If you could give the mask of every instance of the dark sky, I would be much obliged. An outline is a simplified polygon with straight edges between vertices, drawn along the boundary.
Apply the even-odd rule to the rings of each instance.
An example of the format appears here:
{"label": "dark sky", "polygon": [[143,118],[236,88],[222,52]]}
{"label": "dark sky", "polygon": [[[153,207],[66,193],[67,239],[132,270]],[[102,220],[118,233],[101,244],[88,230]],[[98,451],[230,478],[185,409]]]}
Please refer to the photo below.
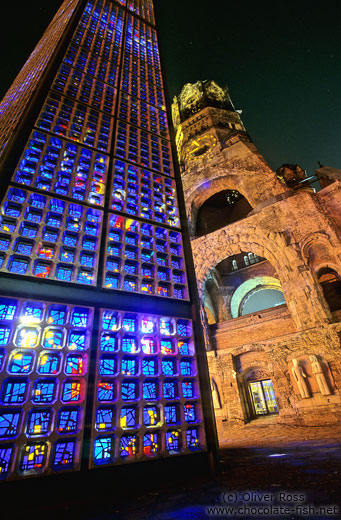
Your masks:
{"label": "dark sky", "polygon": [[[155,0],[163,59],[170,97],[178,94],[185,83],[205,79],[214,79],[222,85],[228,85],[235,107],[243,110],[242,119],[255,143],[270,165],[275,169],[284,163],[298,163],[312,175],[318,161],[341,169],[341,99],[340,95],[341,75],[341,36],[341,4],[340,0],[319,1],[303,0],[289,1],[253,2],[222,0]],[[1,67],[0,96],[3,96],[59,6],[62,0],[37,0],[18,6],[18,2],[6,2],[1,9],[0,29]]]}

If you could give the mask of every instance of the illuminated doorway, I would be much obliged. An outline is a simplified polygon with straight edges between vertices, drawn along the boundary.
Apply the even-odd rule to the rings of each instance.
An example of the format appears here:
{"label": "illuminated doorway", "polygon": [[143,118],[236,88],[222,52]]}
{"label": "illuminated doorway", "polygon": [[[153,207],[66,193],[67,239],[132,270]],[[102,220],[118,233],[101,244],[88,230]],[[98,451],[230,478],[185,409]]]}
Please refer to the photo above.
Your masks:
{"label": "illuminated doorway", "polygon": [[278,413],[278,409],[275,395],[271,379],[266,379],[268,380],[257,381],[249,383],[249,387],[250,395],[253,406],[254,412],[256,416],[268,415]]}

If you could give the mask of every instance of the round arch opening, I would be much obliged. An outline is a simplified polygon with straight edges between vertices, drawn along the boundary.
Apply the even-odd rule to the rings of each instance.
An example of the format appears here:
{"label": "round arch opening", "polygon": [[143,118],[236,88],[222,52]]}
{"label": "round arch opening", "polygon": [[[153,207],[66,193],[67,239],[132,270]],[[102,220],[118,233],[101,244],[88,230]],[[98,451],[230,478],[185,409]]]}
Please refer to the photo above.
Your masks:
{"label": "round arch opening", "polygon": [[200,207],[197,214],[196,225],[196,236],[203,236],[232,223],[245,218],[250,211],[252,211],[252,207],[244,196],[242,196],[237,190],[223,190],[213,195],[204,202]]}

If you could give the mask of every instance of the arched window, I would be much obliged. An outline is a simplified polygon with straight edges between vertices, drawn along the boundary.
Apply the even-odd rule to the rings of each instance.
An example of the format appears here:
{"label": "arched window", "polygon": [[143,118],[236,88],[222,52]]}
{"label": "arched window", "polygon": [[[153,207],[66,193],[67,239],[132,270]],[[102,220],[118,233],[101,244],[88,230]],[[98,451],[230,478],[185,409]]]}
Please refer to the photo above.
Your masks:
{"label": "arched window", "polygon": [[207,234],[246,217],[248,213],[253,209],[245,198],[236,190],[224,190],[215,194],[205,201],[198,210],[196,230],[196,236],[201,236]]}
{"label": "arched window", "polygon": [[254,278],[251,278],[243,283],[236,289],[231,298],[231,313],[233,318],[261,311],[270,308],[286,304],[285,300],[279,280],[270,276],[259,276]]}
{"label": "arched window", "polygon": [[330,268],[326,267],[321,269],[318,273],[318,279],[320,284],[323,291],[324,296],[329,306],[331,312],[341,309],[341,280],[336,271]]}

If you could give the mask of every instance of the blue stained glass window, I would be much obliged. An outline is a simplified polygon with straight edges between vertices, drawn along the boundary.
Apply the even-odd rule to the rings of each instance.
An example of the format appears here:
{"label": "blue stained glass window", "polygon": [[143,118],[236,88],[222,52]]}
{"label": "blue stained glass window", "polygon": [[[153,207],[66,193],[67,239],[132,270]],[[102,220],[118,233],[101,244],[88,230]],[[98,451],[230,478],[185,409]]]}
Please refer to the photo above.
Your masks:
{"label": "blue stained glass window", "polygon": [[87,346],[86,339],[86,334],[85,332],[75,331],[71,331],[69,335],[68,346],[69,350],[85,350]]}
{"label": "blue stained glass window", "polygon": [[122,400],[126,401],[130,400],[134,400],[138,399],[138,383],[133,381],[123,381],[121,384],[121,396]]}
{"label": "blue stained glass window", "polygon": [[21,224],[20,229],[20,234],[25,237],[30,238],[34,238],[37,236],[38,230],[38,226],[35,224],[30,224],[25,222]]}
{"label": "blue stained glass window", "polygon": [[105,355],[100,358],[99,363],[99,368],[98,370],[100,375],[114,375],[117,371],[117,361],[115,357],[113,356]]}
{"label": "blue stained glass window", "polygon": [[164,398],[167,399],[174,399],[178,398],[178,391],[177,382],[175,381],[165,381],[163,384],[163,388]]}
{"label": "blue stained glass window", "polygon": [[95,260],[95,256],[89,253],[81,253],[80,258],[80,263],[88,267],[93,267]]}
{"label": "blue stained glass window", "polygon": [[80,411],[76,408],[63,408],[58,412],[57,422],[56,424],[58,433],[63,434],[69,434],[77,432]]}
{"label": "blue stained glass window", "polygon": [[185,298],[185,291],[183,287],[175,286],[174,285],[173,294],[174,298],[183,299]]}
{"label": "blue stained glass window", "polygon": [[33,410],[29,412],[27,422],[27,434],[32,435],[46,435],[50,428],[52,418],[52,414],[51,410]]}
{"label": "blue stained glass window", "polygon": [[48,310],[48,314],[47,323],[57,325],[61,325],[65,324],[66,320],[67,312],[67,308],[66,306],[56,305],[51,305]]}
{"label": "blue stained glass window", "polygon": [[74,234],[67,232],[65,232],[63,236],[63,243],[67,246],[72,247],[76,247],[78,240],[78,236]]}
{"label": "blue stained glass window", "polygon": [[31,353],[15,352],[11,357],[8,369],[9,372],[15,374],[24,374],[29,373],[32,369],[34,359],[34,355]]}
{"label": "blue stained glass window", "polygon": [[32,222],[40,224],[39,223],[41,222],[42,218],[42,211],[40,210],[35,210],[31,208],[28,208],[25,213],[25,219]]}
{"label": "blue stained glass window", "polygon": [[[2,410],[0,413],[0,438],[9,438],[17,436],[21,412],[17,411]],[[1,464],[0,466],[0,475],[1,473]]]}
{"label": "blue stained glass window", "polygon": [[132,262],[127,261],[124,265],[124,270],[126,273],[133,274],[138,274],[138,266],[136,262]]}
{"label": "blue stained glass window", "polygon": [[188,320],[177,319],[177,331],[178,335],[183,337],[187,337],[191,336],[192,332],[192,326],[190,321]]}
{"label": "blue stained glass window", "polygon": [[143,398],[147,400],[156,400],[158,397],[158,383],[153,380],[149,381],[147,380],[143,382]]}
{"label": "blue stained glass window", "polygon": [[49,349],[59,349],[63,348],[64,336],[64,334],[62,330],[53,328],[47,328],[44,332],[43,347]]}
{"label": "blue stained glass window", "polygon": [[14,453],[14,448],[11,446],[0,446],[0,479],[6,477],[8,472],[9,472],[12,455],[13,451]]}
{"label": "blue stained glass window", "polygon": [[164,354],[174,354],[176,353],[174,344],[172,340],[170,339],[161,339],[161,343],[160,341],[161,347],[161,353]]}
{"label": "blue stained glass window", "polygon": [[185,404],[184,407],[184,417],[185,421],[190,422],[195,422],[197,418],[194,404]]}
{"label": "blue stained glass window", "polygon": [[108,330],[117,330],[119,327],[119,320],[118,313],[113,311],[105,311],[103,314],[102,321],[102,325],[103,329]]}
{"label": "blue stained glass window", "polygon": [[143,408],[143,421],[144,425],[149,426],[155,426],[157,423],[159,419],[158,418],[158,408],[155,406],[148,406]]}
{"label": "blue stained glass window", "polygon": [[109,436],[107,437],[100,437],[96,438],[94,445],[94,460],[95,464],[107,464],[112,462],[114,455],[113,456],[114,448],[114,436]]}
{"label": "blue stained glass window", "polygon": [[54,243],[57,242],[59,233],[55,230],[50,228],[45,227],[43,230],[42,236],[43,240]]}
{"label": "blue stained glass window", "polygon": [[83,357],[80,355],[69,355],[66,360],[65,365],[65,373],[69,375],[82,375],[83,371],[85,370],[85,366]]}
{"label": "blue stained glass window", "polygon": [[[0,236],[0,250],[3,251],[7,251],[9,249],[10,239],[11,238]],[[18,251],[19,253],[22,251]]]}
{"label": "blue stained glass window", "polygon": [[114,428],[114,411],[113,407],[99,407],[96,411],[96,424],[95,426],[97,430],[106,431]]}
{"label": "blue stained glass window", "polygon": [[124,336],[122,339],[122,350],[123,352],[132,353],[136,353],[138,350],[137,343],[137,339],[133,336]]}
{"label": "blue stained glass window", "polygon": [[145,375],[157,375],[158,371],[158,363],[156,359],[152,358],[144,358],[142,361],[142,373]]}
{"label": "blue stained glass window", "polygon": [[9,380],[4,383],[2,388],[1,397],[3,403],[8,404],[19,404],[23,403],[26,399],[26,395],[28,386],[28,384],[25,380],[19,379],[21,380]]}
{"label": "blue stained glass window", "polygon": [[63,248],[60,250],[59,258],[64,262],[69,263],[73,263],[75,258],[75,249]]}
{"label": "blue stained glass window", "polygon": [[[55,199],[51,199],[49,206],[52,211],[63,214],[65,209],[65,202],[61,201],[63,200]],[[71,212],[71,206],[75,206],[72,204],[70,204],[69,208],[69,212]]]}
{"label": "blue stained glass window", "polygon": [[173,335],[175,332],[175,324],[173,319],[165,318],[161,318],[160,321],[160,331],[162,335],[167,335],[165,336]]}
{"label": "blue stained glass window", "polygon": [[9,200],[16,202],[21,203],[25,202],[26,196],[25,192],[21,190],[15,188],[11,188],[9,191],[8,196]]}
{"label": "blue stained glass window", "polygon": [[144,435],[144,453],[147,455],[155,453],[159,452],[158,451],[158,446],[159,442],[158,441],[158,437],[157,433],[148,433]]}
{"label": "blue stained glass window", "polygon": [[192,372],[192,364],[190,360],[184,360],[184,359],[180,361],[180,370],[181,374],[186,376],[193,375]]}
{"label": "blue stained glass window", "polygon": [[181,432],[176,430],[177,431],[174,431],[166,432],[166,447],[168,451],[173,452],[179,451],[180,447],[181,439]]}
{"label": "blue stained glass window", "polygon": [[[1,230],[8,233],[13,233],[15,229],[16,225],[16,220],[8,218],[2,217],[0,221]],[[20,233],[23,229],[23,226],[25,225],[22,224],[20,229]]]}
{"label": "blue stained glass window", "polygon": [[52,403],[55,399],[57,384],[54,380],[39,380],[34,385],[32,396],[32,401],[37,404],[42,403]]}
{"label": "blue stained glass window", "polygon": [[44,262],[36,261],[34,264],[33,273],[35,276],[43,278],[47,278],[49,277],[51,265]]}
{"label": "blue stained glass window", "polygon": [[53,457],[52,466],[54,470],[65,469],[71,468],[74,464],[74,459],[76,444],[76,440],[67,440],[65,441],[56,441],[54,448],[54,453]]}
{"label": "blue stained glass window", "polygon": [[112,275],[114,274],[107,273],[105,280],[105,287],[110,288],[116,289],[119,288],[120,277],[117,275]]}
{"label": "blue stained glass window", "polygon": [[79,307],[75,307],[72,313],[71,324],[76,327],[84,328],[88,326],[90,317],[90,311],[87,309]]}
{"label": "blue stained glass window", "polygon": [[116,335],[111,333],[103,333],[101,336],[101,341],[100,343],[102,352],[103,351],[112,352],[116,352],[118,349],[118,339]]}
{"label": "blue stained glass window", "polygon": [[29,302],[25,303],[24,308],[23,315],[28,317],[32,317],[34,322],[35,321],[39,321],[42,319],[44,308],[43,304],[38,302]]}
{"label": "blue stained glass window", "polygon": [[63,385],[62,393],[62,397],[61,397],[64,402],[79,402],[81,399],[81,383],[78,381],[66,381]]}
{"label": "blue stained glass window", "polygon": [[136,454],[137,442],[137,437],[134,435],[130,435],[128,436],[122,436],[120,442],[120,456],[123,457],[130,457],[135,455]]}
{"label": "blue stained glass window", "polygon": [[136,291],[137,289],[137,279],[133,278],[128,278],[127,276],[124,281],[124,289],[128,291]]}
{"label": "blue stained glass window", "polygon": [[82,242],[82,246],[83,248],[91,251],[95,251],[96,247],[96,240],[92,238],[85,236],[84,235]]}
{"label": "blue stained glass window", "polygon": [[177,423],[179,419],[179,415],[177,405],[173,404],[169,405],[164,406],[165,422],[168,424],[173,424]]}
{"label": "blue stained glass window", "polygon": [[128,358],[126,357],[122,359],[122,363],[121,370],[122,374],[129,375],[136,375],[138,372],[138,360],[134,358]]}
{"label": "blue stained glass window", "polygon": [[175,375],[177,371],[176,368],[176,364],[175,360],[171,359],[163,359],[162,362],[161,367],[162,365],[162,373],[165,375]]}
{"label": "blue stained glass window", "polygon": [[122,407],[120,413],[120,424],[121,428],[134,428],[137,424],[137,411],[135,407]]}
{"label": "blue stained glass window", "polygon": [[70,281],[72,280],[73,272],[73,268],[69,266],[58,265],[56,271],[56,275],[57,279],[64,281]]}
{"label": "blue stained glass window", "polygon": [[189,341],[184,340],[180,340],[179,339],[178,344],[179,353],[183,355],[193,355],[194,353],[194,349],[192,345]]}
{"label": "blue stained glass window", "polygon": [[17,305],[17,301],[15,300],[7,300],[0,299],[0,318],[1,320],[5,320],[12,321],[15,315],[15,313]]}
{"label": "blue stained glass window", "polygon": [[188,448],[194,450],[192,449],[197,449],[200,447],[199,440],[199,434],[197,428],[191,428],[186,431],[186,443]]}
{"label": "blue stained glass window", "polygon": [[114,399],[115,393],[115,383],[111,381],[100,381],[98,384],[97,395],[98,401],[111,401]]}
{"label": "blue stained glass window", "polygon": [[183,381],[182,384],[182,389],[183,397],[186,398],[193,398],[194,396],[194,389],[193,382],[191,381]]}
{"label": "blue stained glass window", "polygon": [[131,332],[135,332],[137,329],[137,319],[135,315],[125,315],[122,321],[122,328],[127,331]]}
{"label": "blue stained glass window", "polygon": [[11,256],[8,266],[9,271],[16,274],[25,274],[27,270],[28,265],[28,261],[29,260],[16,258]]}

